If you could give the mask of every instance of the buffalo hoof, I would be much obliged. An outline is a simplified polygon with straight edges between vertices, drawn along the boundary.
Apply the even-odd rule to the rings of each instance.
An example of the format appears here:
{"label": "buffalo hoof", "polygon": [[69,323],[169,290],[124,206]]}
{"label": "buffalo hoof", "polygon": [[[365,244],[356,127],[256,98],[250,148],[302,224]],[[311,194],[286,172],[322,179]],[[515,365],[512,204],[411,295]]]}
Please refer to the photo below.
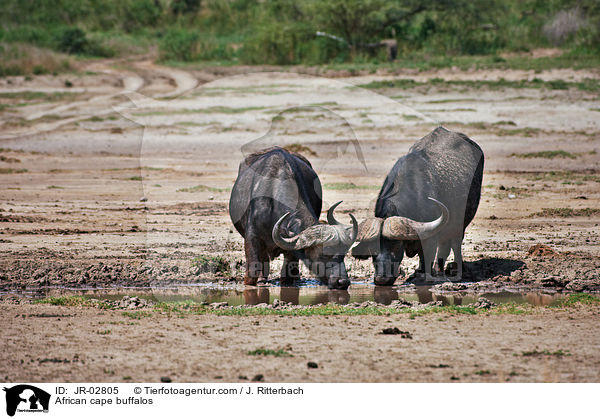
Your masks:
{"label": "buffalo hoof", "polygon": [[375,285],[382,286],[391,286],[394,284],[395,280],[395,278],[389,278],[375,277],[374,281]]}
{"label": "buffalo hoof", "polygon": [[347,290],[351,283],[352,282],[348,279],[340,279],[336,280],[330,280],[328,283],[328,287],[329,289],[342,290]]}

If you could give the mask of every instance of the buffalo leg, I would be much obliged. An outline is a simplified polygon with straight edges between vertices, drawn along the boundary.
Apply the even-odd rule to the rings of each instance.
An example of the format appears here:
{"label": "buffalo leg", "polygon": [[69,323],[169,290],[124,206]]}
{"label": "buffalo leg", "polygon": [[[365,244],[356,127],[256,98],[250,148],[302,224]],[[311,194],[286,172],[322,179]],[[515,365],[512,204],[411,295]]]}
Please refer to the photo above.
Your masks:
{"label": "buffalo leg", "polygon": [[269,271],[269,258],[264,244],[259,240],[245,240],[246,272],[244,279],[244,285],[256,285],[257,281],[265,280],[268,279]]}
{"label": "buffalo leg", "polygon": [[436,258],[436,263],[434,267],[435,274],[443,276],[444,274],[445,263],[449,255],[451,248],[450,243],[447,242],[439,246],[438,246]]}
{"label": "buffalo leg", "polygon": [[284,260],[281,272],[280,279],[282,285],[290,285],[295,281],[300,279],[299,260],[291,254],[284,254]]}
{"label": "buffalo leg", "polygon": [[463,270],[463,266],[462,249],[461,251],[462,243],[462,238],[452,241],[452,249],[455,261],[457,265],[457,274],[454,280],[459,281],[462,279]]}
{"label": "buffalo leg", "polygon": [[432,281],[433,279],[432,274],[431,276],[433,262],[436,254],[437,248],[437,244],[435,240],[428,240],[423,242],[422,241],[423,253],[423,261],[425,272],[425,281]]}

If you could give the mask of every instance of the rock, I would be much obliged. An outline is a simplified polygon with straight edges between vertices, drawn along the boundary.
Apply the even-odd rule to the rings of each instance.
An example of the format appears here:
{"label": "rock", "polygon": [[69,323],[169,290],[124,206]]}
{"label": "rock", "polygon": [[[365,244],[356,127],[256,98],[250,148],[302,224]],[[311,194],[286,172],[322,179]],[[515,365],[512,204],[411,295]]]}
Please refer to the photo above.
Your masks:
{"label": "rock", "polygon": [[481,298],[478,298],[477,302],[469,305],[471,307],[479,309],[489,309],[497,305],[497,304],[483,297],[479,297]]}
{"label": "rock", "polygon": [[274,299],[272,305],[273,308],[275,308],[279,306],[280,304],[280,300],[278,299]]}
{"label": "rock", "polygon": [[254,376],[252,380],[254,382],[262,382],[264,381],[264,377],[263,374],[258,374]]}
{"label": "rock", "polygon": [[436,290],[445,291],[458,291],[466,289],[467,287],[465,284],[461,283],[455,283],[447,281],[434,287]]}
{"label": "rock", "polygon": [[396,300],[392,300],[390,304],[390,306],[397,307],[411,307],[413,304],[410,302],[406,300],[402,299],[398,299]]}
{"label": "rock", "polygon": [[530,247],[528,251],[528,255],[533,256],[541,256],[543,257],[556,255],[556,252],[548,246],[543,244],[537,244],[531,247]]}
{"label": "rock", "polygon": [[140,200],[140,202],[146,202],[148,201],[147,197],[142,197]]}
{"label": "rock", "polygon": [[208,306],[212,309],[216,309],[223,308],[229,305],[228,304],[227,302],[214,302],[216,303],[212,303]]}
{"label": "rock", "polygon": [[307,367],[313,369],[314,369],[318,368],[318,364],[314,362],[310,361],[307,363]]}
{"label": "rock", "polygon": [[382,330],[382,334],[387,335],[399,335],[402,337],[400,338],[412,339],[412,335],[407,331],[402,331],[396,327],[392,327],[394,328],[386,328]]}
{"label": "rock", "polygon": [[171,383],[172,381],[170,377],[166,376],[162,376],[160,379],[161,382],[164,383]]}

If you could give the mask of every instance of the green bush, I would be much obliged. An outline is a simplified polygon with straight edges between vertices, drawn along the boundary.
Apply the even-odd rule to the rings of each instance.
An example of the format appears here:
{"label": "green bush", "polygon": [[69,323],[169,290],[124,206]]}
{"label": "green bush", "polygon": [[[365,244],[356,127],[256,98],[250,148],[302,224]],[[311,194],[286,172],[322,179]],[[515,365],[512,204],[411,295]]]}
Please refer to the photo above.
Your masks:
{"label": "green bush", "polygon": [[183,29],[170,29],[164,36],[159,45],[160,59],[167,60],[192,61],[197,54],[199,35],[195,32],[190,31]]}
{"label": "green bush", "polygon": [[172,0],[170,6],[171,12],[176,15],[185,14],[196,13],[199,11],[201,4],[201,0]]}
{"label": "green bush", "polygon": [[162,13],[162,9],[159,3],[152,0],[131,0],[125,3],[124,19],[123,24],[123,29],[127,32],[132,32],[147,27],[153,27],[158,23]]}
{"label": "green bush", "polygon": [[66,27],[59,31],[57,35],[57,50],[71,54],[83,54],[88,46],[88,43],[85,32],[81,29],[77,27]]}

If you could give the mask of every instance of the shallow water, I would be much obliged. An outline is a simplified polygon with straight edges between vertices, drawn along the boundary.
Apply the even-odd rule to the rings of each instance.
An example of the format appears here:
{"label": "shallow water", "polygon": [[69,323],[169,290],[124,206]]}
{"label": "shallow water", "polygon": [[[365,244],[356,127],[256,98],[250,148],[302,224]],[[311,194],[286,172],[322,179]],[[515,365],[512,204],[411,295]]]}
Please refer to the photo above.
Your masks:
{"label": "shallow water", "polygon": [[477,294],[441,294],[430,292],[431,286],[403,286],[383,287],[365,283],[361,284],[353,283],[348,291],[330,290],[323,286],[310,285],[297,287],[280,287],[276,286],[254,287],[241,287],[234,285],[203,284],[153,288],[123,288],[88,289],[46,288],[21,292],[2,292],[3,296],[14,295],[31,298],[40,298],[48,296],[81,295],[98,299],[119,300],[126,296],[136,296],[149,300],[171,302],[191,300],[200,303],[227,302],[229,306],[265,304],[271,304],[275,299],[297,305],[309,305],[333,303],[344,304],[357,302],[374,301],[380,304],[389,305],[393,300],[402,299],[424,303],[435,301],[441,301],[443,305],[465,305],[476,302],[479,297],[484,297],[496,303],[527,303],[537,306],[549,305],[562,296],[561,294],[548,294],[537,292],[513,292],[507,291]]}

